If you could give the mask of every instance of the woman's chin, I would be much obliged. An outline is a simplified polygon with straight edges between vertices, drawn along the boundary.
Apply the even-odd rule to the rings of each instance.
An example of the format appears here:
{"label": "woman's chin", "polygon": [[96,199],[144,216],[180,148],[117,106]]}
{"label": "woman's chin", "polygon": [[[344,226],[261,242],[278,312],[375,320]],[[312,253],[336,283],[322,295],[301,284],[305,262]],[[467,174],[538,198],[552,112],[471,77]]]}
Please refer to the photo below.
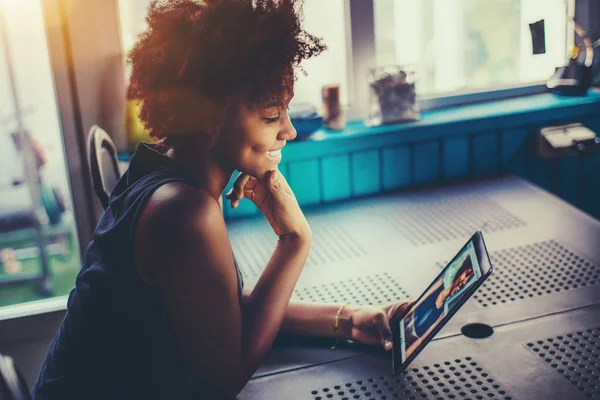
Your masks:
{"label": "woman's chin", "polygon": [[259,175],[264,178],[265,177],[266,177],[269,172],[275,170],[279,170],[279,163],[269,162],[262,166],[261,171]]}
{"label": "woman's chin", "polygon": [[257,178],[260,180],[264,180],[267,176],[269,172],[278,169],[279,162],[266,161],[268,162],[262,162],[258,165],[256,165],[252,168],[237,169],[240,172]]}

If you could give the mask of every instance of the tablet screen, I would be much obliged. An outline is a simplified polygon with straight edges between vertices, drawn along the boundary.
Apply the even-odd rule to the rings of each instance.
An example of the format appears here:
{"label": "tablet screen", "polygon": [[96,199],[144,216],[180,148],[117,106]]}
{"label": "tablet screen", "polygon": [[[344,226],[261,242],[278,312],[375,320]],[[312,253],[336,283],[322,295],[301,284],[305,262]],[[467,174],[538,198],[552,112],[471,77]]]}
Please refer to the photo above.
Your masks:
{"label": "tablet screen", "polygon": [[481,270],[472,240],[470,240],[461,251],[442,271],[411,309],[399,322],[399,346],[394,350],[400,352],[400,357],[402,364],[409,358],[422,343],[427,341],[434,330],[451,310],[459,304],[461,299],[467,291],[482,275]]}

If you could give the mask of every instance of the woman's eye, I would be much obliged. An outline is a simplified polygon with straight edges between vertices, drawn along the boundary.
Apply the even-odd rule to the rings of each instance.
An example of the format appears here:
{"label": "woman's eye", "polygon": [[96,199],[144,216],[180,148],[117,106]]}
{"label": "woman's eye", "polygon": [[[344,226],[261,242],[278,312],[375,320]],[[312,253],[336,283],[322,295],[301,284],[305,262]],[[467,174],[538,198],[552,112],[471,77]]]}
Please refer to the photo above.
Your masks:
{"label": "woman's eye", "polygon": [[274,123],[278,121],[280,117],[278,114],[277,116],[273,117],[265,117],[264,120],[268,123]]}

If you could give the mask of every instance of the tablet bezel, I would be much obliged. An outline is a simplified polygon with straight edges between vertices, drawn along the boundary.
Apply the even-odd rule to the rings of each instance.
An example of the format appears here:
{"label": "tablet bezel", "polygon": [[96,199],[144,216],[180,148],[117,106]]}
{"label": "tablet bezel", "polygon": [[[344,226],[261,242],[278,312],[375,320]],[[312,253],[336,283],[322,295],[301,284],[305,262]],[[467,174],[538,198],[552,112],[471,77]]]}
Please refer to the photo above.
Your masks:
{"label": "tablet bezel", "polygon": [[[431,332],[428,337],[413,352],[402,364],[400,353],[396,351],[397,347],[401,347],[400,338],[399,320],[391,320],[390,323],[392,330],[393,337],[392,358],[392,374],[395,375],[403,371],[418,355],[446,324],[453,316],[475,292],[479,287],[491,274],[493,269],[485,243],[481,231],[477,231],[465,244],[442,270],[440,273],[422,293],[414,304],[418,304],[421,299],[428,291],[434,283],[442,277],[442,273],[450,264],[454,262],[457,258],[466,248],[470,242],[472,242],[481,272],[481,277],[472,285],[467,290],[458,302]],[[405,315],[412,311],[412,308],[406,311]]]}

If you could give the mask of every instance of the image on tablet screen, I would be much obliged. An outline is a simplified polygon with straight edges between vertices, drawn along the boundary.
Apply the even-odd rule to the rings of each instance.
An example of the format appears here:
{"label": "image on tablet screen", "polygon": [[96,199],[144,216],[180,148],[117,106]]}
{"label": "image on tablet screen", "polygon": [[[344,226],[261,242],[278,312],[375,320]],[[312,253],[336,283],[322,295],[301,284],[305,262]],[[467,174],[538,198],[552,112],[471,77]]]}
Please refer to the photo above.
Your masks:
{"label": "image on tablet screen", "polygon": [[443,271],[407,315],[399,321],[400,341],[399,351],[403,363],[431,333],[442,320],[459,301],[466,291],[470,287],[481,277],[481,269],[478,263],[473,243],[469,242],[461,252]]}

